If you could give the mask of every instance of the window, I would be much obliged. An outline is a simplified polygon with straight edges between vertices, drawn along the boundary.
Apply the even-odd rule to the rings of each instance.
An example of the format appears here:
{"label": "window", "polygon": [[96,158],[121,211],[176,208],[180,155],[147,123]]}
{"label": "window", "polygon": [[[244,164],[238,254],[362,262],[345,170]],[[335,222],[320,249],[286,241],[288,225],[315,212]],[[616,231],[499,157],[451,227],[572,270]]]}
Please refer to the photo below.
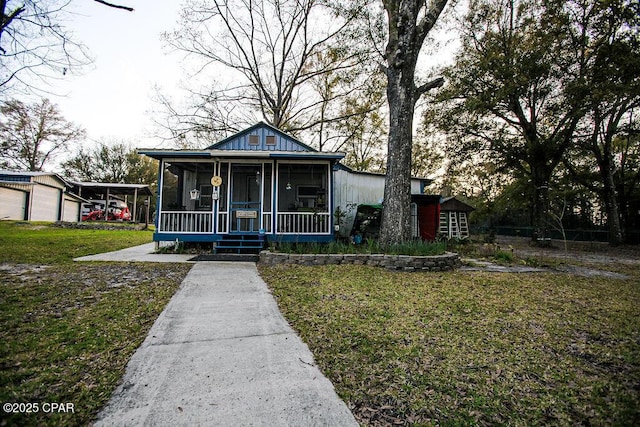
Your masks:
{"label": "window", "polygon": [[270,146],[276,145],[276,137],[273,135],[268,135],[270,136],[266,136],[266,145],[272,145]]}
{"label": "window", "polygon": [[251,145],[255,146],[259,145],[259,136],[257,135],[249,135],[249,139],[248,141],[249,145]]}

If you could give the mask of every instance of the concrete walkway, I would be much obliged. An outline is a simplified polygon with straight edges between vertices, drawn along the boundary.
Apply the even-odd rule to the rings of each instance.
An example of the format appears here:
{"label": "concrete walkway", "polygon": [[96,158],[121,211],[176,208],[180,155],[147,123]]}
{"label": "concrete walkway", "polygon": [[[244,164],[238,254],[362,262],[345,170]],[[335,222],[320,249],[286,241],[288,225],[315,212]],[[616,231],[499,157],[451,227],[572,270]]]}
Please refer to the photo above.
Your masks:
{"label": "concrete walkway", "polygon": [[337,395],[332,384],[315,366],[313,355],[282,316],[273,297],[252,263],[198,262],[193,267],[130,361],[122,381],[109,402],[99,415],[96,426],[156,426],[195,425],[238,426],[245,425],[294,426],[357,426],[354,417]]}
{"label": "concrete walkway", "polygon": [[193,258],[194,254],[155,254],[155,243],[149,243],[116,251],[80,257],[73,260],[76,261],[104,261],[133,262],[164,262],[168,263],[175,262],[179,263],[184,262],[189,262],[189,259]]}

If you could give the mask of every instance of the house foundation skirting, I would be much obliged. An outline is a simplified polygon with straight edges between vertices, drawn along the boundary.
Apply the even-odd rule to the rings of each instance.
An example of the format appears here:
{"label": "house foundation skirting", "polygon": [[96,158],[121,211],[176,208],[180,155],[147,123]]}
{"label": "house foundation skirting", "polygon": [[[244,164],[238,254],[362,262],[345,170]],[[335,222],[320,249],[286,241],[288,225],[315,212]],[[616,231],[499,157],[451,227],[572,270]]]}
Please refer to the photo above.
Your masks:
{"label": "house foundation skirting", "polygon": [[310,266],[317,265],[335,265],[339,264],[366,265],[381,267],[391,270],[404,271],[450,271],[460,266],[461,262],[458,254],[448,252],[442,255],[430,256],[391,255],[381,254],[296,254],[280,253],[268,251],[262,251],[260,254],[260,263],[269,266],[273,266],[281,264],[290,264]]}

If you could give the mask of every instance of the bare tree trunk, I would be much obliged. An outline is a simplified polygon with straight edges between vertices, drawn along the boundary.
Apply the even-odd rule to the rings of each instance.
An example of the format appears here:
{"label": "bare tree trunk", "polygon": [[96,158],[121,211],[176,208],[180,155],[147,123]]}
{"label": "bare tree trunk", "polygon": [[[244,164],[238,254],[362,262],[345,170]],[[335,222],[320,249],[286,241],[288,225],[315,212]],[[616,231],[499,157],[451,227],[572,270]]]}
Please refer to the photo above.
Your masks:
{"label": "bare tree trunk", "polygon": [[402,81],[406,74],[399,70],[388,69],[387,73],[388,79],[387,93],[390,111],[390,123],[388,144],[387,165],[384,194],[384,206],[380,239],[383,244],[391,244],[409,240],[411,236],[410,216],[411,184],[411,155],[414,107],[413,82],[409,85]]}

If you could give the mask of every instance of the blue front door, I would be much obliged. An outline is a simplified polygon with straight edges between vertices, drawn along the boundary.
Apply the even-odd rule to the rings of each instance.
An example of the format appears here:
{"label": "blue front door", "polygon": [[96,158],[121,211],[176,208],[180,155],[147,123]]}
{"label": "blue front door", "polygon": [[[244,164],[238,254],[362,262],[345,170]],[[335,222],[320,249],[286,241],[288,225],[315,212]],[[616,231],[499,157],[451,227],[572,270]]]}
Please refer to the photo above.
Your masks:
{"label": "blue front door", "polygon": [[262,165],[249,165],[233,164],[231,172],[231,200],[230,231],[233,233],[239,233],[258,232],[260,227],[261,205],[261,192],[260,190]]}

